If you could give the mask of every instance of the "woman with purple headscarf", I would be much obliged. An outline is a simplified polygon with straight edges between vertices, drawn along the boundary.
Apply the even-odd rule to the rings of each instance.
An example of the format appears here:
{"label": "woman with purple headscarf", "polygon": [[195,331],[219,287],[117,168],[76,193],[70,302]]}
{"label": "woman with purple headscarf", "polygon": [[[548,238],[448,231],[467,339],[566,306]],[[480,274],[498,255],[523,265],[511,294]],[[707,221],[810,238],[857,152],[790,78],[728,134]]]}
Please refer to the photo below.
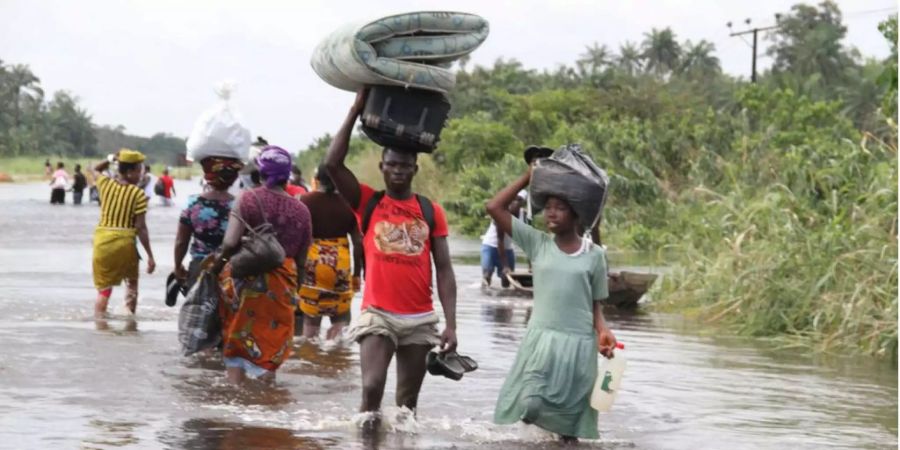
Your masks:
{"label": "woman with purple headscarf", "polygon": [[[209,270],[215,274],[220,274],[222,301],[220,308],[223,319],[223,351],[228,381],[239,384],[248,376],[266,381],[274,380],[275,371],[290,355],[294,329],[294,312],[298,305],[297,292],[303,280],[304,267],[308,248],[313,237],[310,214],[305,204],[285,193],[285,186],[291,174],[291,156],[285,149],[271,145],[263,148],[256,160],[263,186],[248,190],[241,194],[232,212],[244,220],[229,220],[221,253]],[[247,229],[243,222],[254,228],[266,222],[271,224],[279,242],[284,248],[286,257],[282,266],[261,275],[232,279],[229,258],[240,249],[241,238]]]}

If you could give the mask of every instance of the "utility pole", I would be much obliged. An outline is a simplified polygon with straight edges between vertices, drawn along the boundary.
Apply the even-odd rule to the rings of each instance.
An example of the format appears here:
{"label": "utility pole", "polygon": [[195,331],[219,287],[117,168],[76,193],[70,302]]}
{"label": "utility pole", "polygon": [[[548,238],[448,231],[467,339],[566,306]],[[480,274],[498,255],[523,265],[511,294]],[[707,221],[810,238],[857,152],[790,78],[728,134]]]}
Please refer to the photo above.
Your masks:
{"label": "utility pole", "polygon": [[[752,33],[753,37],[752,50],[752,63],[751,82],[756,83],[757,78],[756,74],[757,46],[758,39],[757,36],[759,31],[765,31],[780,28],[776,24],[775,26],[771,26],[759,28],[753,28],[746,30],[730,33],[731,37],[739,36]],[[745,24],[750,25],[752,19],[745,19]],[[728,22],[726,25],[730,30],[732,27],[732,22]],[[779,18],[780,14],[775,14],[776,22]]]}

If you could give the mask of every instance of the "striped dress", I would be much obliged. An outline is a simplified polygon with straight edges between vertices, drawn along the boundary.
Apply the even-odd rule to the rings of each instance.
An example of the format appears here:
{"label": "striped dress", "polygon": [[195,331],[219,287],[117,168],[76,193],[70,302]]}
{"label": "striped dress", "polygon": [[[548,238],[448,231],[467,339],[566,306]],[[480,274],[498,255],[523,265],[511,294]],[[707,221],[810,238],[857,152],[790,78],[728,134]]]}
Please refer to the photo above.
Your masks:
{"label": "striped dress", "polygon": [[146,213],[148,205],[147,198],[139,187],[129,184],[122,184],[106,176],[98,175],[96,182],[101,202],[101,216],[98,227],[111,228],[134,228],[134,216]]}
{"label": "striped dress", "polygon": [[142,190],[136,186],[129,184],[122,184],[101,174],[96,181],[101,203],[101,216],[93,237],[93,276],[95,287],[100,290],[116,286],[126,279],[134,280],[138,279],[138,256],[135,240],[137,231],[134,224],[135,217],[147,212],[147,199]]}

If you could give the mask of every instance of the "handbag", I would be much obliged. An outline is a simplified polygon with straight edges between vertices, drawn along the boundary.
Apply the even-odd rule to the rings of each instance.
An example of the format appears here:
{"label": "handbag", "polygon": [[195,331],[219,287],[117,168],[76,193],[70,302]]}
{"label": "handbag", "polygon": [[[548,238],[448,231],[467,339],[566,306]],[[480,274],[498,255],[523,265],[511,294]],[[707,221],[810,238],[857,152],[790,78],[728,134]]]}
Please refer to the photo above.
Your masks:
{"label": "handbag", "polygon": [[261,203],[256,193],[251,190],[247,191],[254,196],[260,209],[264,222],[255,228],[250,226],[237,212],[232,211],[232,215],[236,217],[245,225],[247,232],[241,239],[241,248],[231,259],[232,278],[242,278],[259,275],[272,270],[282,265],[286,255],[283,247],[277,239],[276,233],[267,218]]}
{"label": "handbag", "polygon": [[204,271],[188,293],[180,311],[178,322],[178,337],[182,347],[182,353],[186,356],[207,349],[216,347],[222,340],[222,323],[219,317],[218,309],[219,299],[219,289],[218,278],[208,272]]}
{"label": "handbag", "polygon": [[154,186],[154,191],[155,195],[162,196],[164,195],[165,191],[165,185],[162,179],[160,177],[156,182]]}

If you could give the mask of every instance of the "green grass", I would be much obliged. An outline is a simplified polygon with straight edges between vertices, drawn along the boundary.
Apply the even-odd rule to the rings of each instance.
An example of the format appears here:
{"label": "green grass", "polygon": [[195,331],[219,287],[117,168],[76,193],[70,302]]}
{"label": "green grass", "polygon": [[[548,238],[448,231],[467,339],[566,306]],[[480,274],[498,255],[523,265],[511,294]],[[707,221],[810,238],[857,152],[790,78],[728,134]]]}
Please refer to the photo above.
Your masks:
{"label": "green grass", "polygon": [[[0,173],[11,175],[15,181],[27,181],[41,179],[45,176],[44,167],[45,160],[49,158],[54,171],[58,162],[63,162],[67,171],[72,174],[75,164],[81,164],[82,170],[86,172],[94,165],[103,160],[99,157],[90,158],[80,157],[66,157],[62,158],[46,156],[19,156],[0,158]],[[171,173],[173,177],[181,179],[202,174],[202,168],[198,165],[193,165],[189,167],[173,167]],[[159,175],[164,168],[163,164],[151,165],[151,170],[154,175]]]}
{"label": "green grass", "polygon": [[[897,171],[896,148],[886,145],[867,145],[864,139],[859,145],[839,144],[841,159],[826,167],[807,166],[810,178],[826,179],[836,187],[823,196],[809,196],[800,186],[777,183],[751,190],[735,186],[728,190],[694,189],[677,198],[673,226],[679,230],[679,241],[672,246],[678,256],[673,273],[664,278],[655,308],[692,315],[711,325],[720,324],[743,335],[768,338],[785,347],[804,348],[827,353],[861,353],[896,359],[898,338],[897,243]],[[740,170],[737,164],[729,163],[729,169]]]}
{"label": "green grass", "polygon": [[[19,156],[17,157],[8,157],[0,158],[0,173],[5,173],[13,176],[38,177],[44,176],[44,162],[48,157],[46,156]],[[76,164],[81,164],[85,169],[100,159],[78,158],[67,158],[49,157],[54,171],[58,162],[63,162],[67,171],[71,172]]]}

